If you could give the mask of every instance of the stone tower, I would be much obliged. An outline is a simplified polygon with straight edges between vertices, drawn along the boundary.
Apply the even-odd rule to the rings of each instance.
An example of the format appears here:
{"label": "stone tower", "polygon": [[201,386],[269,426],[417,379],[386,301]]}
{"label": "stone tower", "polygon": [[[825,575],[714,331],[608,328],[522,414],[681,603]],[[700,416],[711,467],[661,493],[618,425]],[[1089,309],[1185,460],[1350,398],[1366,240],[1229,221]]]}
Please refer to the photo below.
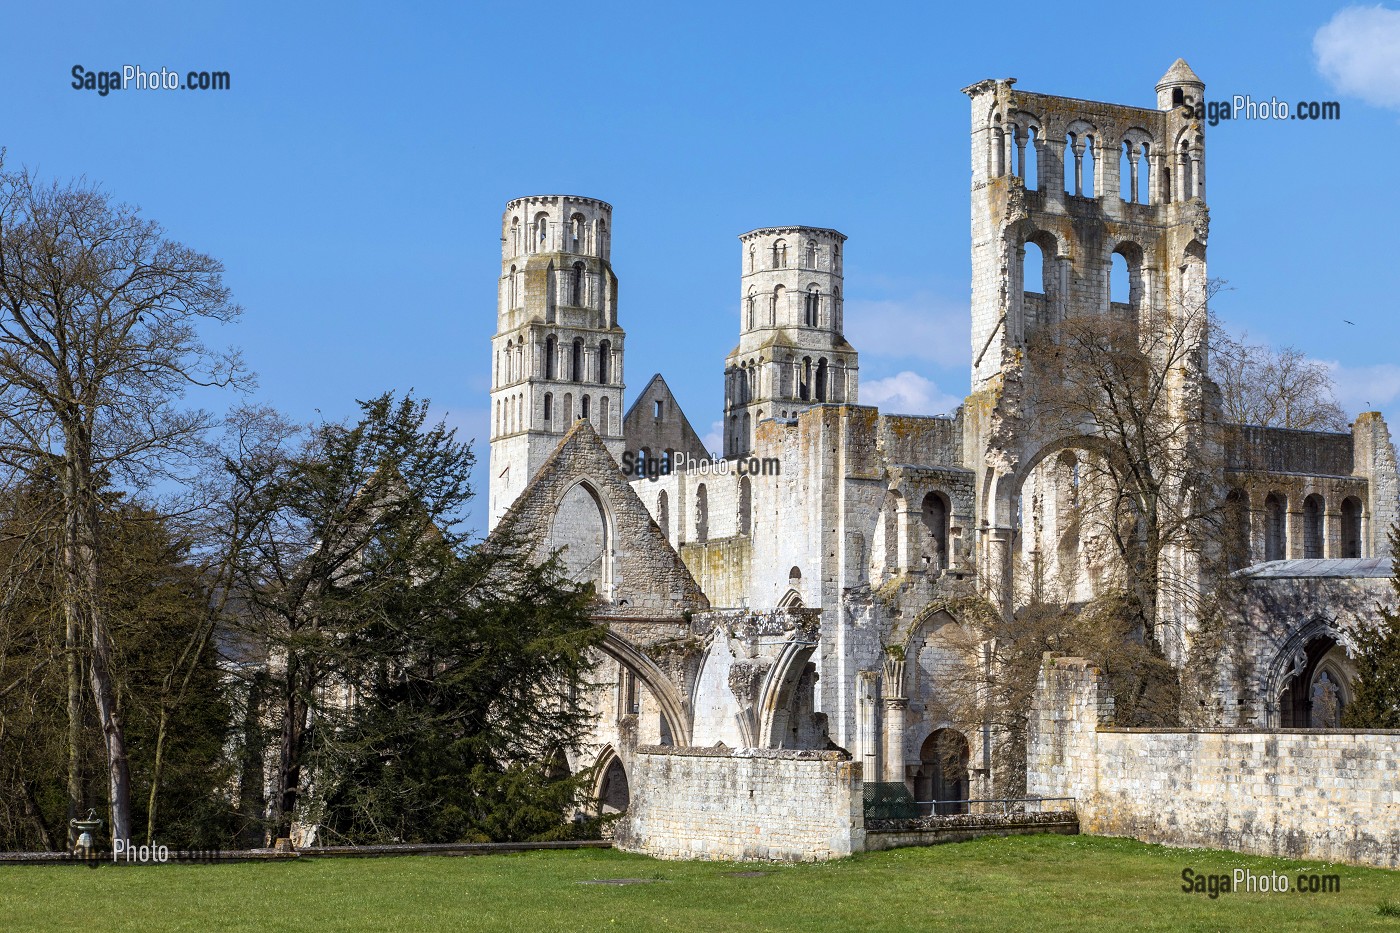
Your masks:
{"label": "stone tower", "polygon": [[[972,392],[967,409],[967,441],[977,475],[979,579],[986,592],[1007,608],[1012,600],[1013,558],[1031,558],[1031,518],[1042,519],[1029,498],[1032,485],[1039,503],[1055,500],[1055,482],[1075,482],[1074,438],[1053,437],[1034,408],[1033,373],[1048,368],[1028,366],[1024,353],[1036,331],[1071,317],[1103,315],[1134,323],[1145,336],[1149,327],[1176,329],[1191,352],[1188,365],[1173,368],[1170,405],[1183,424],[1179,441],[1188,448],[1206,443],[1202,427],[1212,396],[1205,370],[1208,212],[1205,202],[1204,128],[1196,113],[1205,85],[1179,58],[1156,85],[1155,109],[1021,92],[1012,79],[984,81],[965,89],[971,100],[972,211]],[[1182,649],[1179,624],[1176,643],[1163,645],[1170,655]],[[1193,571],[1184,565],[1173,568],[1179,579],[1189,579]]]}
{"label": "stone tower", "polygon": [[502,268],[499,282],[497,331],[492,340],[491,443],[488,523],[493,528],[576,419],[588,418],[614,458],[620,460],[623,448],[623,331],[617,323],[617,279],[610,265],[611,205],[586,197],[550,195],[518,198],[508,203],[502,219]]}
{"label": "stone tower", "polygon": [[846,236],[832,229],[796,226],[755,229],[741,236],[740,344],[726,357],[724,455],[731,458],[750,452],[757,423],[766,418],[791,418],[812,405],[826,402],[857,403],[858,355],[843,336],[842,249]]}

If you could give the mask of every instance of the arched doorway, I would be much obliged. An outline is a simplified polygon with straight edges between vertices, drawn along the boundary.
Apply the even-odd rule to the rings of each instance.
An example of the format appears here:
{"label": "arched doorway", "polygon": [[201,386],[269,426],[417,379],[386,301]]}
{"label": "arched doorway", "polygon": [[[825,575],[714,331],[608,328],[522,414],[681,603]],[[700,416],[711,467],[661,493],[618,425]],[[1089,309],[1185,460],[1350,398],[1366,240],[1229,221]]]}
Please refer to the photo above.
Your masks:
{"label": "arched doorway", "polygon": [[915,798],[920,801],[935,801],[933,812],[939,815],[968,813],[969,781],[968,763],[970,756],[970,748],[966,737],[956,729],[943,728],[935,731],[924,741],[920,753],[920,765],[915,777]]}
{"label": "arched doorway", "polygon": [[1340,728],[1342,711],[1350,700],[1351,685],[1355,678],[1355,672],[1344,647],[1330,636],[1321,635],[1311,639],[1294,659],[1293,670],[1285,681],[1278,699],[1279,725],[1284,728]]}
{"label": "arched doorway", "polygon": [[626,811],[630,803],[630,793],[627,775],[620,759],[614,754],[610,758],[601,775],[597,793],[600,815],[606,816]]}

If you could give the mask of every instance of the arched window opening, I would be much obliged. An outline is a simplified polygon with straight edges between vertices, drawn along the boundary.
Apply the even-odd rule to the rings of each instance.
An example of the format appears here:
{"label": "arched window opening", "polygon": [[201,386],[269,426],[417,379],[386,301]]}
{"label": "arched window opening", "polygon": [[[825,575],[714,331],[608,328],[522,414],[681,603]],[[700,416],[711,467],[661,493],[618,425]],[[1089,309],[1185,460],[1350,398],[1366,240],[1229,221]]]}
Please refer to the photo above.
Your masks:
{"label": "arched window opening", "polygon": [[537,214],[535,221],[535,229],[533,239],[536,245],[535,250],[545,249],[548,235],[548,215],[544,212]]}
{"label": "arched window opening", "polygon": [[1313,494],[1306,497],[1303,504],[1303,558],[1308,559],[1322,559],[1324,552],[1324,534],[1323,523],[1325,507],[1323,498],[1319,495]]}
{"label": "arched window opening", "polygon": [[1064,167],[1064,189],[1066,194],[1080,195],[1082,190],[1082,144],[1073,133],[1068,133],[1065,140],[1063,161]]}
{"label": "arched window opening", "polygon": [[1138,181],[1135,198],[1136,202],[1145,204],[1150,203],[1150,157],[1149,152],[1151,144],[1145,142],[1141,145],[1138,157],[1135,163],[1137,167],[1137,175]]}
{"label": "arched window opening", "polygon": [[1038,155],[1039,129],[1033,126],[1028,128],[1027,135],[1025,170],[1023,176],[1024,187],[1028,190],[1039,190],[1039,174]]}
{"label": "arched window opening", "polygon": [[1095,138],[1091,135],[1086,135],[1083,148],[1084,152],[1083,158],[1082,181],[1082,196],[1088,198],[1094,198],[1098,196],[1097,172],[1097,160],[1095,154]]}
{"label": "arched window opening", "polygon": [[511,256],[519,255],[520,249],[520,225],[518,217],[512,217],[510,238],[511,248]]}
{"label": "arched window opening", "polygon": [[841,295],[839,287],[833,287],[833,294],[832,298],[834,319],[833,324],[833,329],[839,333],[843,330],[843,313]]}
{"label": "arched window opening", "polygon": [[751,532],[752,510],[752,498],[751,481],[747,475],[740,479],[738,514],[738,532],[743,535],[747,535]]}
{"label": "arched window opening", "polygon": [[1127,305],[1130,301],[1131,295],[1128,263],[1126,258],[1122,253],[1116,252],[1111,256],[1110,279],[1110,302],[1118,304]]}
{"label": "arched window opening", "polygon": [[696,489],[694,525],[696,543],[706,543],[708,539],[708,513],[707,490],[705,484],[701,482]]}
{"label": "arched window opening", "polygon": [[513,265],[509,269],[507,289],[508,307],[514,309],[517,305],[517,267]]}
{"label": "arched window opening", "polygon": [[746,454],[750,452],[752,447],[752,416],[747,411],[742,415],[741,422],[741,452]]}
{"label": "arched window opening", "polygon": [[1184,94],[1183,89],[1179,87],[1172,88],[1172,107],[1179,107],[1184,105]]}
{"label": "arched window opening", "polygon": [[1284,560],[1286,555],[1286,500],[1279,493],[1270,493],[1265,500],[1265,549],[1264,560],[1269,561]]}
{"label": "arched window opening", "polygon": [[820,402],[824,402],[828,400],[828,366],[826,358],[821,358],[817,364],[815,389],[816,391],[816,400]]}
{"label": "arched window opening", "polygon": [[605,385],[611,383],[611,376],[610,367],[612,351],[610,341],[604,340],[600,342],[598,350],[598,382]]}
{"label": "arched window opening", "polygon": [[572,267],[571,286],[571,297],[570,304],[583,307],[584,301],[585,268],[583,262],[575,262]]}
{"label": "arched window opening", "polygon": [[544,427],[547,431],[552,429],[553,399],[552,393],[546,392],[543,398],[543,419]]}
{"label": "arched window opening", "polygon": [[927,534],[928,552],[923,555],[927,569],[936,575],[950,566],[948,549],[950,526],[950,512],[948,500],[942,493],[930,492],[923,499],[921,509],[921,520]]}
{"label": "arched window opening", "polygon": [[1144,273],[1143,251],[1137,243],[1125,242],[1117,246],[1111,258],[1109,289],[1110,307],[1122,317],[1135,323],[1143,319],[1148,289]]}
{"label": "arched window opening", "polygon": [[997,114],[993,116],[992,137],[992,159],[991,172],[994,177],[1000,177],[1006,174],[1007,169],[1006,162],[1006,132],[1003,128],[1001,115]]}
{"label": "arched window opening", "polygon": [[1132,142],[1125,140],[1120,147],[1119,154],[1119,173],[1120,189],[1119,196],[1121,200],[1131,203],[1135,200],[1135,189],[1137,181],[1136,168],[1136,162],[1134,158],[1134,147]]}
{"label": "arched window opening", "polygon": [[575,338],[572,344],[570,380],[574,382],[583,382],[583,343],[581,338]]}
{"label": "arched window opening", "polygon": [[1362,558],[1362,503],[1357,497],[1348,497],[1343,501],[1341,509],[1341,531],[1340,554],[1341,558]]}
{"label": "arched window opening", "polygon": [[820,294],[818,286],[814,284],[809,287],[804,297],[804,326],[815,327],[819,326],[819,314]]}
{"label": "arched window opening", "polygon": [[931,802],[931,813],[935,815],[964,814],[968,812],[970,747],[966,737],[956,729],[944,728],[933,732],[921,746],[919,769],[915,776],[915,796],[921,802]]}
{"label": "arched window opening", "polygon": [[606,224],[604,220],[600,218],[594,223],[595,249],[595,254],[600,257],[606,257],[607,253],[607,235]]}
{"label": "arched window opening", "polygon": [[772,246],[772,264],[771,268],[778,269],[787,267],[787,246],[784,240],[775,240]]}
{"label": "arched window opening", "polygon": [[785,289],[783,285],[779,285],[774,288],[769,325],[775,327],[780,319],[787,323],[786,317],[783,312],[786,310],[782,307],[784,301]]}
{"label": "arched window opening", "polygon": [[545,358],[544,362],[545,378],[550,379],[556,378],[557,359],[557,341],[554,335],[550,335],[546,337],[544,352]]}
{"label": "arched window opening", "polygon": [[576,419],[576,413],[574,407],[574,396],[570,393],[565,393],[563,407],[561,417],[564,422],[564,427],[567,429],[572,421]]}
{"label": "arched window opening", "polygon": [[751,329],[755,328],[755,317],[756,287],[750,286],[746,300],[746,328]]}
{"label": "arched window opening", "polygon": [[805,269],[816,269],[816,245],[814,241],[810,240],[806,242],[805,255]]}
{"label": "arched window opening", "polygon": [[663,489],[659,494],[657,502],[657,523],[668,542],[671,540],[669,511],[669,501],[667,492]]}
{"label": "arched window opening", "polygon": [[612,433],[610,400],[607,395],[600,396],[599,407],[599,414],[598,423],[601,433],[605,435]]}
{"label": "arched window opening", "polygon": [[803,357],[802,366],[800,377],[800,387],[799,396],[802,401],[811,401],[812,365],[811,357]]}
{"label": "arched window opening", "polygon": [[1024,245],[1021,258],[1022,262],[1021,274],[1023,291],[1043,295],[1045,291],[1044,284],[1045,254],[1041,246],[1034,242],[1027,241]]}
{"label": "arched window opening", "polygon": [[1188,141],[1183,140],[1180,145],[1178,168],[1181,200],[1189,200],[1196,196],[1196,180]]}
{"label": "arched window opening", "polygon": [[751,274],[756,271],[756,247],[751,244],[749,248],[748,256],[749,258],[748,270]]}
{"label": "arched window opening", "polygon": [[576,213],[571,217],[570,226],[571,252],[580,253],[584,244],[586,225],[585,219],[582,214]]}
{"label": "arched window opening", "polygon": [[581,417],[585,420],[589,419],[591,414],[590,405],[591,400],[589,395],[583,395],[581,401]]}

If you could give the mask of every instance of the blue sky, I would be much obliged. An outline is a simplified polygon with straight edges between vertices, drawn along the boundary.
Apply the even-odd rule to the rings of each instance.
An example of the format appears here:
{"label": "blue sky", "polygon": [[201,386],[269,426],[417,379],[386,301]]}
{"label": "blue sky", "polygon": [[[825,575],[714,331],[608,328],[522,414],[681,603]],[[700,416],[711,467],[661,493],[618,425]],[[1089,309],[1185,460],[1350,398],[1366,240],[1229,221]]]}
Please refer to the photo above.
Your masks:
{"label": "blue sky", "polygon": [[[1339,122],[1225,123],[1206,132],[1211,272],[1232,284],[1216,306],[1230,325],[1332,364],[1348,412],[1379,408],[1400,423],[1400,263],[1396,258],[1400,131],[1400,12],[1391,6],[1299,3],[1256,5],[1079,3],[1075,7],[900,4],[496,4],[28,3],[6,15],[0,136],[10,166],[27,165],[50,177],[87,176],[163,223],[174,237],[221,259],[246,316],[213,339],[241,347],[260,380],[257,396],[299,418],[348,416],[357,398],[413,387],[485,448],[490,336],[494,329],[500,215],[507,200],[530,193],[580,193],[612,202],[629,401],[656,370],[664,373],[702,435],[719,415],[722,359],[738,338],[739,233],[758,226],[796,223],[834,227],[846,233],[847,336],[861,353],[862,400],[905,412],[947,410],[968,390],[968,105],[959,89],[983,78],[1015,76],[1024,89],[1152,107],[1156,79],[1181,55],[1207,83],[1207,99],[1340,100]],[[231,90],[98,93],[71,88],[73,65],[94,69],[228,70]]]}

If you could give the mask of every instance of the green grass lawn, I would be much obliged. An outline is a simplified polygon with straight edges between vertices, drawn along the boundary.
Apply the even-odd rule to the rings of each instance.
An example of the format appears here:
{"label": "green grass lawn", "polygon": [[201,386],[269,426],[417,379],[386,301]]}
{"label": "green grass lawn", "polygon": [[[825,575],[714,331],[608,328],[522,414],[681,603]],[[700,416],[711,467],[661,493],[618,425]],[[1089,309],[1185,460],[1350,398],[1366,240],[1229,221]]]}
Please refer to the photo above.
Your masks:
{"label": "green grass lawn", "polygon": [[[803,865],[660,861],[603,849],[475,857],[417,857],[240,864],[86,868],[78,865],[0,866],[0,931],[290,931],[615,930],[860,930],[932,929],[1066,931],[1116,930],[1343,931],[1374,929],[1400,931],[1400,873],[1199,850],[1172,849],[1108,838],[1040,836],[995,839],[863,855],[837,862]],[[1181,892],[1181,872],[1188,866],[1199,872],[1323,872],[1341,875],[1341,893],[1225,894],[1216,899]],[[652,879],[655,883],[614,886],[577,882],[621,878]],[[743,870],[767,872],[759,877],[738,877]]]}

